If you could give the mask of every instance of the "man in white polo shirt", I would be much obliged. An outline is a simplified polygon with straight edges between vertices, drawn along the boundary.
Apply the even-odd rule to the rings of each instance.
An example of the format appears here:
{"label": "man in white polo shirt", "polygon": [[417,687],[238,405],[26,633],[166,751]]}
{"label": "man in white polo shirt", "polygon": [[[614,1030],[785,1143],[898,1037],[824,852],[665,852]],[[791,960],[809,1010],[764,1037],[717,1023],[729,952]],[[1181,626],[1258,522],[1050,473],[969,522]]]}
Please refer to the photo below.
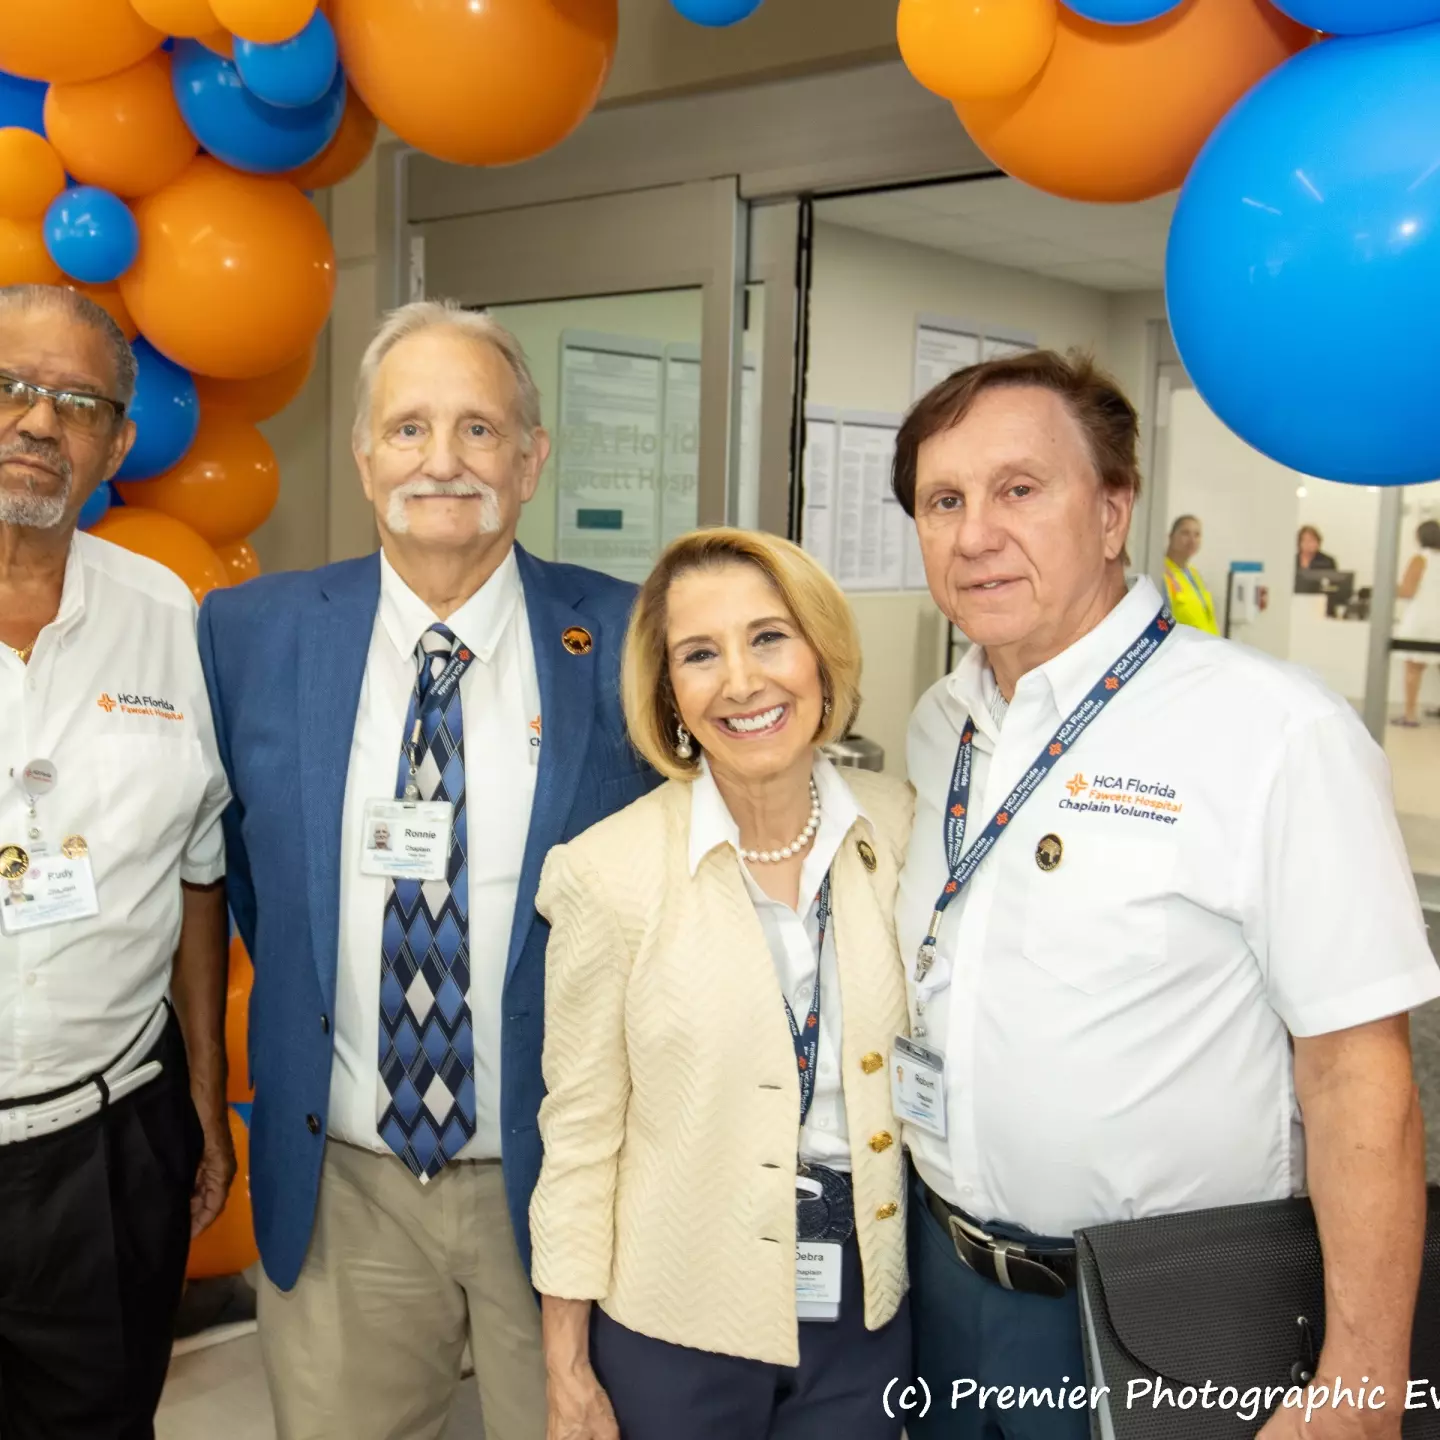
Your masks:
{"label": "man in white polo shirt", "polygon": [[134,387],[135,358],[106,312],[67,289],[0,287],[0,773],[0,1262],[0,1432],[9,1440],[136,1440],[152,1434],[190,1242],[221,1210],[235,1166],[225,1111],[224,1012],[227,938],[220,817],[227,799],[195,639],[195,604],[184,584],[162,566],[75,531],[84,500],[119,467],[135,436],[124,412]]}
{"label": "man in white polo shirt", "polygon": [[939,1400],[909,1427],[913,1440],[1078,1440],[1089,1432],[1086,1411],[979,1407],[979,1390],[951,1409],[951,1380],[1044,1387],[1083,1379],[1072,1235],[1088,1225],[1310,1192],[1326,1267],[1327,1327],[1315,1383],[1366,1374],[1391,1397],[1385,1412],[1324,1411],[1302,1428],[1297,1411],[1280,1411],[1265,1436],[1399,1436],[1424,1222],[1424,1139],[1410,1065],[1407,1010],[1440,994],[1393,808],[1386,762],[1349,707],[1304,671],[1167,620],[1158,590],[1144,577],[1127,587],[1125,545],[1138,483],[1134,408],[1088,361],[1039,352],[958,371],[916,404],[898,438],[894,480],[898,500],[915,519],[933,598],[974,647],[919,703],[909,733],[909,770],[919,804],[897,921],[909,970],[913,1037],[892,1058],[918,1180],[910,1220],[916,1366]]}

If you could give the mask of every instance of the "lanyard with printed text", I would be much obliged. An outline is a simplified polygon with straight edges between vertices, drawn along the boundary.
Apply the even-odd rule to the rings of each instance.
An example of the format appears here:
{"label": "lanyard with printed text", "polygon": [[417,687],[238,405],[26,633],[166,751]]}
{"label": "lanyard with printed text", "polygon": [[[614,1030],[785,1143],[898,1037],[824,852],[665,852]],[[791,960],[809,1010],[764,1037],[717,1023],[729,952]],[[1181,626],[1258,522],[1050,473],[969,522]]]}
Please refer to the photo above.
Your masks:
{"label": "lanyard with printed text", "polygon": [[800,1124],[804,1125],[813,1099],[816,1081],[820,1013],[821,971],[824,945],[831,909],[831,881],[827,871],[818,896],[818,937],[816,949],[816,973],[813,993],[803,1032],[797,1023],[787,997],[784,1002],[795,1050],[801,1090],[801,1107]]}
{"label": "lanyard with printed text", "polygon": [[949,878],[936,902],[928,933],[920,946],[915,975],[916,982],[923,981],[935,962],[937,937],[945,909],[964,888],[1012,820],[1064,754],[1158,649],[1175,626],[1170,610],[1163,605],[1144,631],[1108,670],[1060,726],[967,852],[964,847],[973,751],[973,720],[966,718],[952,776],[944,821],[945,841]]}
{"label": "lanyard with printed text", "polygon": [[398,798],[413,802],[419,799],[420,793],[418,782],[419,748],[429,719],[429,741],[432,742],[450,696],[473,661],[473,652],[457,642],[456,648],[439,676],[432,681],[421,700],[419,675],[412,689],[410,704],[409,731],[402,745],[397,793]]}

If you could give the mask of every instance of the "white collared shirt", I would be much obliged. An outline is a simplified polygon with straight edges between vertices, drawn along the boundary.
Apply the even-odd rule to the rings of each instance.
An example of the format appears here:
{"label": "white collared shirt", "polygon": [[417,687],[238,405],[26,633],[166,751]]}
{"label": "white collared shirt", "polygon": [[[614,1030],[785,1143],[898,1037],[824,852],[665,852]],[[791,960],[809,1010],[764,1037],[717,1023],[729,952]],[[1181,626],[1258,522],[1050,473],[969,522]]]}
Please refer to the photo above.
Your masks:
{"label": "white collared shirt", "polygon": [[[721,844],[731,848],[764,933],[781,989],[797,1024],[803,1025],[812,1003],[817,969],[820,887],[854,821],[864,817],[850,789],[831,762],[818,754],[812,771],[821,802],[821,821],[814,840],[803,861],[799,889],[801,912],[765,894],[740,858],[740,833],[703,757],[700,772],[692,787],[689,864],[692,877],[707,854]],[[820,1018],[815,1088],[807,1120],[800,1132],[798,1159],[849,1172],[851,1163],[841,1072],[842,1004],[832,922],[827,932],[820,964],[821,986]]]}
{"label": "white collared shirt", "polygon": [[[1440,995],[1440,983],[1395,817],[1386,761],[1349,706],[1301,669],[1181,625],[1090,727],[1024,806],[943,920],[924,1018],[927,1042],[945,1053],[949,1142],[910,1128],[906,1137],[922,1177],[945,1198],[983,1220],[1002,1220],[1057,1237],[1094,1223],[1292,1195],[1304,1180],[1303,1136],[1295,1103],[1289,1037],[1324,1034],[1402,1012]],[[914,958],[947,875],[942,822],[961,728],[968,714],[976,725],[968,846],[1069,714],[1155,615],[1161,596],[1144,578],[1094,631],[1020,680],[998,726],[985,700],[987,666],[980,646],[920,700],[909,730],[909,766],[919,803],[896,919],[915,1012]],[[1037,844],[1050,835],[1064,846],[1058,867],[1037,864]]]}
{"label": "white collared shirt", "polygon": [[[82,533],[71,544],[57,617],[40,633],[28,666],[0,645],[0,844],[55,850],[71,835],[85,838],[97,888],[99,915],[0,939],[0,1100],[68,1087],[109,1066],[134,1040],[169,989],[182,918],[182,881],[206,886],[225,874],[220,820],[230,795],[218,755],[195,635],[196,605],[184,582],[154,562]],[[34,821],[20,780],[28,762],[50,760],[58,773],[54,790],[37,799]]]}
{"label": "white collared shirt", "polygon": [[[469,900],[470,1007],[474,1039],[477,1130],[459,1158],[496,1158],[501,1154],[500,1087],[503,982],[537,775],[541,728],[539,690],[521,580],[513,549],[484,586],[443,622],[476,657],[460,681],[465,753]],[[351,748],[342,822],[340,926],[329,1133],[344,1142],[386,1153],[377,1129],[385,1100],[378,1062],[383,919],[388,880],[360,872],[364,809],[370,799],[394,799],[405,721],[416,678],[415,648],[424,632],[439,621],[382,556],[380,594]]]}

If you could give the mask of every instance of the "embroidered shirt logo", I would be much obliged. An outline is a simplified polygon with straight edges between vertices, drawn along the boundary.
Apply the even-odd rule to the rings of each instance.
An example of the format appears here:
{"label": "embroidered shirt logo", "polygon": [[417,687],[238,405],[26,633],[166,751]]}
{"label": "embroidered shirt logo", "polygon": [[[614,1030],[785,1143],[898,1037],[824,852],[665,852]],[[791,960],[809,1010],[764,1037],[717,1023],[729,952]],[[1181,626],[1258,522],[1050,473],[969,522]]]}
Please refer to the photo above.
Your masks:
{"label": "embroidered shirt logo", "polygon": [[166,699],[143,694],[118,691],[115,697],[103,691],[96,704],[109,715],[117,710],[124,715],[142,716],[177,722],[185,719],[184,712],[177,709],[173,702]]}

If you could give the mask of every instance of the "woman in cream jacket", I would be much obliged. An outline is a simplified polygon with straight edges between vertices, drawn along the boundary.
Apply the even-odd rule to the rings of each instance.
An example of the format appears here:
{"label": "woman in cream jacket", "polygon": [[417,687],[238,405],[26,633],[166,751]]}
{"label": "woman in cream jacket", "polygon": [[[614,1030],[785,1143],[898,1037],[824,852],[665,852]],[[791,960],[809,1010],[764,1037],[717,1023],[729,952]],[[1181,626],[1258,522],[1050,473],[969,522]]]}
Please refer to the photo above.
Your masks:
{"label": "woman in cream jacket", "polygon": [[531,1207],[534,1283],[543,1296],[552,1440],[896,1440],[902,1427],[881,1406],[887,1380],[910,1369],[902,1147],[890,1100],[886,1055],[907,1020],[891,910],[912,814],[909,787],[875,774],[836,771],[816,746],[842,733],[858,702],[859,646],[851,611],[833,581],[799,548],[773,537],[715,528],[674,541],[641,591],[627,636],[622,685],[632,740],[669,783],[549,855],[537,903],[552,925],[547,961],[546,1098],[539,1117],[546,1158]]}

